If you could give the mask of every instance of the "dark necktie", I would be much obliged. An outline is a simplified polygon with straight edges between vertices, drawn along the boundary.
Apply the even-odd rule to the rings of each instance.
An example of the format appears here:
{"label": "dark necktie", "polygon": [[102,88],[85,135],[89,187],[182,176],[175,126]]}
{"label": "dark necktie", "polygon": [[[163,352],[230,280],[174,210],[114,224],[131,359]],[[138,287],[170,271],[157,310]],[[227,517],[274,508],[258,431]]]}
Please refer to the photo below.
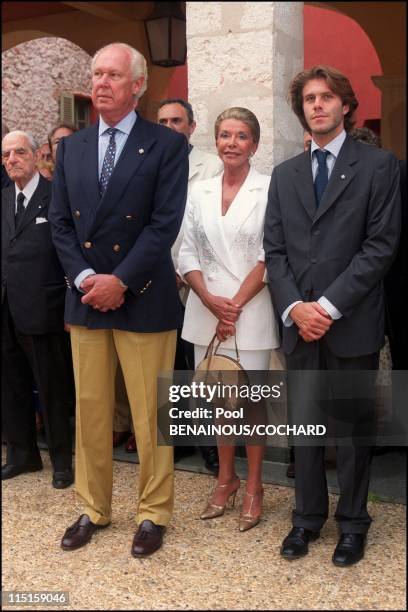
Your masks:
{"label": "dark necktie", "polygon": [[105,192],[111,175],[113,171],[116,151],[116,145],[115,136],[116,128],[110,128],[104,132],[109,134],[110,138],[103,162],[101,174],[99,184],[100,194],[101,198]]}
{"label": "dark necktie", "polygon": [[318,208],[321,198],[328,183],[328,178],[327,157],[329,154],[329,152],[324,150],[316,149],[314,152],[318,162],[318,169],[314,183],[314,187],[316,199],[316,204]]}
{"label": "dark necktie", "polygon": [[25,211],[24,203],[25,199],[24,193],[20,192],[17,197],[17,208],[15,216],[15,227],[17,228]]}

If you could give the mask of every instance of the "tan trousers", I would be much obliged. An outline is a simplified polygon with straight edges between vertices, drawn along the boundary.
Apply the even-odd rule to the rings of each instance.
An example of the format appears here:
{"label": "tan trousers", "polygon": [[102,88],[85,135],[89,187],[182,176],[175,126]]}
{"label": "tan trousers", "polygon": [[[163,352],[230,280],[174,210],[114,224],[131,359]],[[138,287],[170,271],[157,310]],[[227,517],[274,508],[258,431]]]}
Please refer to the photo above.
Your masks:
{"label": "tan trousers", "polygon": [[114,410],[113,431],[120,432],[132,431],[134,434],[134,429],[132,421],[130,407],[121,366],[119,364],[117,369],[115,381],[115,405]]}
{"label": "tan trousers", "polygon": [[88,514],[92,522],[101,525],[109,523],[111,518],[113,452],[112,445],[113,413],[115,398],[115,378],[118,360],[121,365],[131,408],[140,465],[139,492],[136,521],[139,525],[145,518],[164,526],[169,523],[174,504],[174,476],[173,447],[157,446],[157,377],[160,370],[171,371],[174,365],[176,342],[176,330],[158,333],[141,333],[113,330],[89,330],[81,326],[71,325],[71,341],[76,389],[76,449],[75,460],[77,493],[85,505],[84,513]]}

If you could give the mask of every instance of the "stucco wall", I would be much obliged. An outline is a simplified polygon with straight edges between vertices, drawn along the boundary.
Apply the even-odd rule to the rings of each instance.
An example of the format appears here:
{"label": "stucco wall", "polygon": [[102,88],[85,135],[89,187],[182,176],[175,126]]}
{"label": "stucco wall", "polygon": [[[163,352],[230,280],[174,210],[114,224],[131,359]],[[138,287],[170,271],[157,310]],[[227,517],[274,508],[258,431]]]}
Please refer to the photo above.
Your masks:
{"label": "stucco wall", "polygon": [[2,53],[2,118],[10,130],[17,129],[31,131],[41,144],[46,141],[48,132],[59,119],[59,102],[61,92],[90,93],[90,56],[76,45],[64,39],[51,37],[33,40],[16,46]]}

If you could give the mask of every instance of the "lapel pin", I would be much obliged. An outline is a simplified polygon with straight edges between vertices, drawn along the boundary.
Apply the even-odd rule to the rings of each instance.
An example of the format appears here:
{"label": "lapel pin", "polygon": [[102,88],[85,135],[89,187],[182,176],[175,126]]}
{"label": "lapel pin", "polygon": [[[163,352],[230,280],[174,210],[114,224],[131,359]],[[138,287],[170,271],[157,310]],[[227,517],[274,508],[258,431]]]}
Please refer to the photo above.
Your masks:
{"label": "lapel pin", "polygon": [[341,178],[343,181],[346,177],[343,173],[340,178]]}
{"label": "lapel pin", "polygon": [[142,148],[141,148],[138,150],[139,154],[143,154],[144,153],[144,149]]}

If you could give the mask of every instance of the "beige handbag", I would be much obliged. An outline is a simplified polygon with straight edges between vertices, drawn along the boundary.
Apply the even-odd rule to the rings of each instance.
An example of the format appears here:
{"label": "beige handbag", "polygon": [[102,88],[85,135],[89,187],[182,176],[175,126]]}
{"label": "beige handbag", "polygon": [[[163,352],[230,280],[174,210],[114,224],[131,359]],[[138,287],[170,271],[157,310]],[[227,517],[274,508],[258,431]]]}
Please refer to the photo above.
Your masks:
{"label": "beige handbag", "polygon": [[249,385],[249,379],[247,373],[240,363],[240,358],[235,335],[234,337],[235,345],[236,359],[228,356],[217,353],[220,347],[221,341],[219,341],[214,350],[214,346],[217,336],[215,334],[208,346],[204,359],[197,365],[193,381],[197,383],[204,382],[205,384],[212,385],[219,383],[223,385],[236,385],[239,387],[243,385]]}

